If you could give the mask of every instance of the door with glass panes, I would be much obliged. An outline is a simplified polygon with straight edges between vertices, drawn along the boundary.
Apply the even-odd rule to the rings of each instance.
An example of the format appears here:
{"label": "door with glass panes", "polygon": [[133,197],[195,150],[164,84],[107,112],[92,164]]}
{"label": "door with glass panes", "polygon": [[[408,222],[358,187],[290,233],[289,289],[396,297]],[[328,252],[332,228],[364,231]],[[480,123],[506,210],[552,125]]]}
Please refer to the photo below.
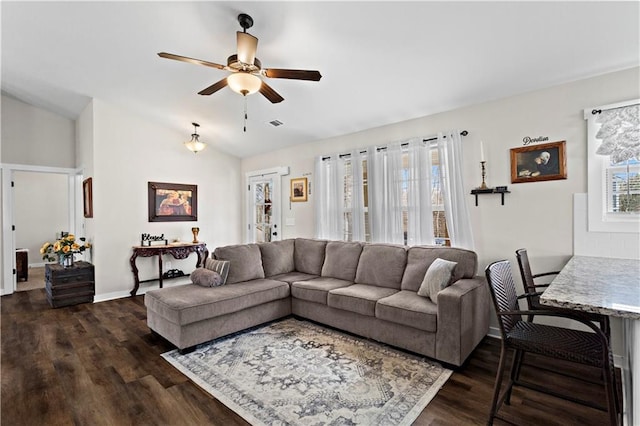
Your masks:
{"label": "door with glass panes", "polygon": [[255,243],[275,241],[280,239],[280,214],[279,210],[280,206],[279,198],[280,186],[280,176],[276,174],[269,175],[253,176],[249,178],[248,190],[249,194],[248,199],[248,218],[247,241]]}

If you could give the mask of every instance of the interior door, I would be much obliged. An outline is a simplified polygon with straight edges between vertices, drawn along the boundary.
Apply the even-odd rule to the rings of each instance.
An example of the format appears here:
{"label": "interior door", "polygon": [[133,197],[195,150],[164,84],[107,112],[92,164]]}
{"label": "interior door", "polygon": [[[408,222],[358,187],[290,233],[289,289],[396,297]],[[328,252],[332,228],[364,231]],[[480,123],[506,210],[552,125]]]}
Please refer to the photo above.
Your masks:
{"label": "interior door", "polygon": [[280,176],[277,174],[267,174],[269,175],[254,176],[250,177],[248,187],[249,194],[247,206],[248,208],[248,232],[247,241],[252,243],[276,241],[280,239]]}

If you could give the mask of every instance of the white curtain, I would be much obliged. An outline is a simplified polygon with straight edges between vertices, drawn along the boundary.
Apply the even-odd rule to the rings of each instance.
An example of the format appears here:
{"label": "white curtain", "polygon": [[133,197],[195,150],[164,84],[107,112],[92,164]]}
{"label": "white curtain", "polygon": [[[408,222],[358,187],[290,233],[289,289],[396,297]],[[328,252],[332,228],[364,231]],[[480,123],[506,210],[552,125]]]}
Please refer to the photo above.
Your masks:
{"label": "white curtain", "polygon": [[406,149],[408,162],[407,201],[407,214],[408,218],[407,231],[407,245],[412,245],[435,244],[434,238],[432,204],[432,185],[431,172],[432,164],[429,143],[425,144],[420,138],[409,141]]}
{"label": "white curtain", "polygon": [[462,143],[459,131],[451,131],[444,133],[439,133],[437,143],[440,162],[440,167],[445,207],[445,217],[452,246],[474,250],[474,245],[467,203],[468,195],[465,191],[462,176],[463,159],[462,154]]}
{"label": "white curtain", "polygon": [[[316,238],[335,240],[345,240],[346,226],[345,220],[351,221],[351,241],[365,241],[365,213],[363,183],[363,173],[362,162],[365,157],[359,151],[355,150],[348,155],[325,157],[317,157],[315,166],[316,184],[316,206],[315,215],[316,229],[315,234]],[[351,212],[347,219],[345,217],[345,212]],[[350,173],[346,164],[350,164]],[[346,183],[349,188],[344,188]]]}
{"label": "white curtain", "polygon": [[372,242],[404,244],[404,237],[402,223],[402,204],[401,200],[402,190],[402,151],[400,143],[390,144],[385,150],[370,149],[368,153],[367,165],[368,171],[368,184],[369,214],[371,229],[371,238]]}
{"label": "white curtain", "polygon": [[365,241],[365,210],[363,184],[363,170],[362,163],[364,158],[366,158],[359,150],[355,150],[350,153],[351,172],[353,183],[352,187],[351,200],[352,235],[352,241]]}
{"label": "white curtain", "polygon": [[613,163],[620,163],[632,159],[640,159],[640,103],[627,106],[603,110],[596,117],[595,121],[602,125],[594,138],[602,140],[602,144],[597,149],[596,154],[601,155],[609,155]]}
{"label": "white curtain", "polygon": [[343,183],[338,176],[340,163],[342,163],[337,154],[328,158],[317,157],[315,163],[315,206],[315,237],[320,239],[339,240],[343,239],[344,219],[343,213],[344,193]]}

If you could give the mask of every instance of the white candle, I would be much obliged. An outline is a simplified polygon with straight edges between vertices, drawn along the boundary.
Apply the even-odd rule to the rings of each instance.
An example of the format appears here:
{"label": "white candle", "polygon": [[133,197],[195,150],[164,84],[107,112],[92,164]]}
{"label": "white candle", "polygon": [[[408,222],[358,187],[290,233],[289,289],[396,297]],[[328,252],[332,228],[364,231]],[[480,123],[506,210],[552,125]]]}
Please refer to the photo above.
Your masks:
{"label": "white candle", "polygon": [[484,153],[484,149],[483,142],[481,139],[480,144],[480,152],[481,162],[484,162],[485,160]]}

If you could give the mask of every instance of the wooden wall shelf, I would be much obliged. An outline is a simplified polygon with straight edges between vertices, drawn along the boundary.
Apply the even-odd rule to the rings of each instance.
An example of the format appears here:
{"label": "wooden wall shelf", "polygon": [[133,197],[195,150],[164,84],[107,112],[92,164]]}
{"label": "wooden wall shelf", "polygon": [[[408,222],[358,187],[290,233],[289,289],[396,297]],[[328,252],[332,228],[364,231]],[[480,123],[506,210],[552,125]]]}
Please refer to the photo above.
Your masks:
{"label": "wooden wall shelf", "polygon": [[504,194],[509,193],[511,192],[507,190],[497,190],[494,188],[488,188],[486,189],[473,189],[470,194],[475,196],[475,205],[478,206],[478,195],[485,194],[501,194],[501,205],[504,205]]}

